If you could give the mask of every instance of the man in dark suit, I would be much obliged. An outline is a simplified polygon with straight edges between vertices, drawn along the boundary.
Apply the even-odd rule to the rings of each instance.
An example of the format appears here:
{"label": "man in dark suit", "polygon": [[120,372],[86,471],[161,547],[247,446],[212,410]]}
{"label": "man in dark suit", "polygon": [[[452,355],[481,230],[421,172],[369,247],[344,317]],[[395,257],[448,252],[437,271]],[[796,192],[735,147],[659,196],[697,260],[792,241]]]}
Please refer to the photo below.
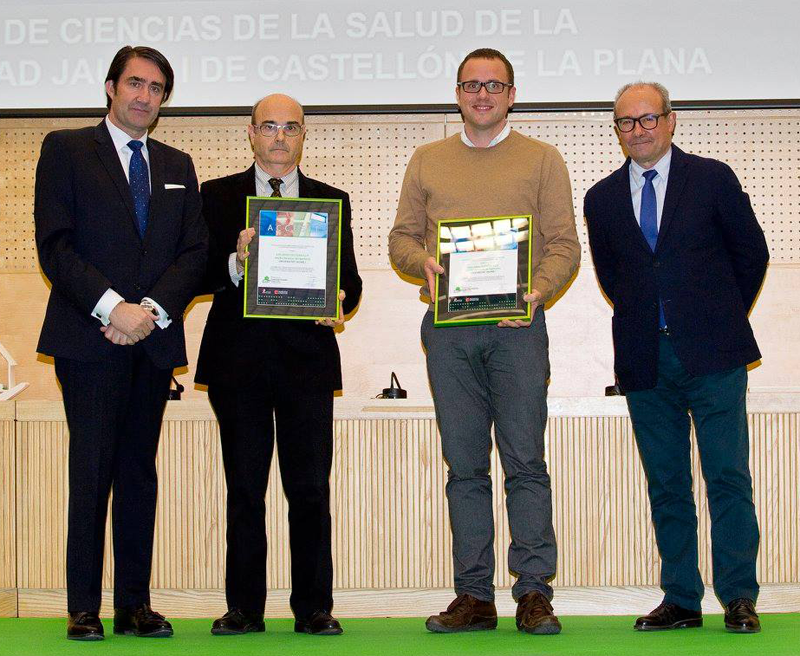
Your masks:
{"label": "man in dark suit", "polygon": [[212,624],[213,635],[232,635],[264,630],[263,618],[266,596],[265,496],[274,440],[277,444],[282,483],[289,505],[292,591],[290,603],[296,619],[294,631],[326,635],[342,633],[340,623],[331,616],[332,594],[331,519],[329,508],[329,478],[332,461],[333,392],[342,386],[340,358],[333,327],[343,322],[243,318],[243,266],[254,229],[243,230],[248,195],[342,199],[340,315],[351,312],[359,301],[362,286],[354,257],[349,196],[344,192],[302,175],[298,167],[305,135],[303,108],[293,99],[276,93],[256,103],[248,129],[256,162],[243,172],[202,184],[203,211],[211,236],[207,276],[208,290],[215,292],[200,350],[196,382],[208,385],[209,399],[218,418],[228,493],[226,585],[228,612]]}
{"label": "man in dark suit", "polygon": [[748,461],[749,445],[745,400],[748,364],[761,357],[747,317],[764,279],[768,257],[766,242],[748,199],[731,168],[718,161],[690,155],[671,144],[676,122],[665,87],[654,83],[637,83],[621,88],[613,108],[617,133],[630,157],[620,169],[591,188],[586,195],[584,209],[597,276],[603,291],[614,306],[613,329],[615,371],[626,398],[646,476],[654,526],[661,559],[661,586],[665,594],[662,604],[634,623],[637,630],[659,630],[702,626],[701,601],[704,589],[698,568],[696,511],[693,499],[690,460],[690,414],[694,421],[712,523],[712,558],[714,591],[725,608],[725,626],[729,631],[747,633],[761,630],[755,604],[758,593],[755,570],[759,539]]}
{"label": "man in dark suit", "polygon": [[155,458],[172,369],[186,364],[182,316],[203,274],[207,256],[207,231],[200,214],[200,196],[191,157],[148,137],[148,130],[173,87],[173,71],[162,54],[148,47],[122,48],[114,58],[105,85],[109,114],[97,127],[52,132],[45,137],[36,175],[34,216],[40,264],[53,285],[37,351],[54,357],[69,429],[69,526],[67,550],[68,638],[96,641],[104,636],[99,618],[105,523],[109,492],[113,487],[114,577],[114,632],[145,636],[170,636],[171,624],[150,608],[149,586],[157,488]]}

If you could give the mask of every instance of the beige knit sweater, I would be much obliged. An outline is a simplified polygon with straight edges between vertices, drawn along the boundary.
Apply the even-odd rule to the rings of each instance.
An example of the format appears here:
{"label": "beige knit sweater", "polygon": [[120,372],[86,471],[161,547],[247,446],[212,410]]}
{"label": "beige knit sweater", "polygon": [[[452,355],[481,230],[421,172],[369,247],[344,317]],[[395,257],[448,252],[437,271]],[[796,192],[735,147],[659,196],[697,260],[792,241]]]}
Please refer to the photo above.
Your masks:
{"label": "beige knit sweater", "polygon": [[389,237],[389,251],[392,262],[405,274],[424,279],[423,266],[428,257],[436,255],[437,223],[443,219],[468,218],[531,214],[532,288],[540,292],[545,302],[554,296],[572,276],[580,261],[580,248],[577,238],[568,170],[555,147],[512,131],[507,138],[491,148],[472,148],[463,143],[459,134],[418,148],[409,161],[402,188],[395,222]]}

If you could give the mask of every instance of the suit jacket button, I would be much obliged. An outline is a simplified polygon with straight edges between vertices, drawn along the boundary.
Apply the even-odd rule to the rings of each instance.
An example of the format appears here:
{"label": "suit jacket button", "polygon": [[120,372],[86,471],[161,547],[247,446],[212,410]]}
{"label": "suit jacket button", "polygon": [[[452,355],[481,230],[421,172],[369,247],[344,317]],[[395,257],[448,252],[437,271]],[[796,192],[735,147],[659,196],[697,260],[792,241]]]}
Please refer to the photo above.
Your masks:
{"label": "suit jacket button", "polygon": [[661,263],[659,262],[661,261],[655,260],[653,264],[654,267],[660,267]]}

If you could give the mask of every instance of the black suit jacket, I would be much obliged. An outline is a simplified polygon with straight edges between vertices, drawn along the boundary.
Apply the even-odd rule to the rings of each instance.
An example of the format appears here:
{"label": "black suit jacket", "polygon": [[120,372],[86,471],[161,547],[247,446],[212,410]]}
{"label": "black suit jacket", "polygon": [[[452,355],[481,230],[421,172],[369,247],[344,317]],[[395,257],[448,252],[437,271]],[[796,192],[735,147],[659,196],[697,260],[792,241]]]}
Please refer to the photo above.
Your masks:
{"label": "black suit jacket", "polygon": [[[198,184],[190,156],[153,139],[147,139],[151,185],[149,219],[144,239],[139,237],[130,187],[104,121],[95,127],[51,132],[44,139],[36,173],[34,214],[38,252],[42,269],[53,285],[37,350],[44,354],[88,362],[101,360],[109,355],[113,346],[100,330],[101,323],[90,313],[109,287],[134,304],[149,296],[163,307],[173,322],[165,329],[156,328],[141,344],[157,368],[172,368],[187,364],[182,316],[204,272],[207,255],[207,231],[201,216]],[[165,183],[182,187],[165,189]]]}
{"label": "black suit jacket", "polygon": [[630,160],[610,176],[594,185],[585,196],[584,208],[593,258],[601,287],[614,306],[613,329],[616,374],[623,390],[632,391],[654,388],[657,380],[658,340],[658,298],[663,302],[665,317],[678,358],[691,375],[705,375],[748,364],[761,357],[747,317],[763,281],[768,260],[767,245],[748,198],[732,170],[722,162],[687,154],[673,145],[667,189],[655,252],[651,251],[634,216],[629,179]]}
{"label": "black suit jacket", "polygon": [[[248,382],[266,368],[279,367],[282,381],[322,389],[336,390],[342,387],[340,357],[334,330],[309,320],[247,319],[243,318],[244,282],[236,286],[231,282],[228,267],[230,254],[235,251],[239,232],[245,228],[246,197],[256,195],[255,170],[255,164],[244,172],[205,182],[201,188],[203,211],[210,233],[210,251],[204,293],[215,292],[201,344],[195,380],[199,384],[235,386]],[[341,250],[341,287],[347,294],[342,306],[346,315],[359,303],[362,286],[354,256],[350,201],[347,193],[299,173],[299,197],[342,199]]]}

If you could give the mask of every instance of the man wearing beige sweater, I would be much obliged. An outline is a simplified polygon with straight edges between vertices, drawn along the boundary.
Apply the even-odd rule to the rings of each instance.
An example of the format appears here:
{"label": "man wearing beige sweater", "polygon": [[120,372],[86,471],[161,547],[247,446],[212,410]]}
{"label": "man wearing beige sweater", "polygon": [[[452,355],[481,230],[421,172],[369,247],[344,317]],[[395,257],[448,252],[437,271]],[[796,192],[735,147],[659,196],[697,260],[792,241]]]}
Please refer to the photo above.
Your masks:
{"label": "man wearing beige sweater", "polygon": [[421,330],[444,456],[449,467],[446,491],[452,528],[456,598],[445,611],[428,619],[425,627],[436,633],[492,629],[498,624],[494,598],[494,530],[491,482],[489,474],[492,425],[504,470],[511,541],[508,557],[509,568],[517,578],[512,593],[518,604],[516,617],[518,630],[536,634],[560,633],[561,626],[550,604],[554,592],[549,584],[556,572],[556,547],[552,519],[550,480],[544,460],[544,431],[547,417],[548,343],[543,306],[567,283],[578,265],[580,253],[576,232],[568,171],[556,148],[512,131],[506,116],[515,99],[513,67],[499,51],[483,48],[470,53],[459,66],[456,98],[465,124],[463,133],[420,147],[411,158],[404,179],[395,223],[389,238],[390,258],[403,273],[427,280],[426,295],[434,288],[436,274],[445,273],[435,259],[437,227],[441,219],[531,214],[532,292],[524,297],[532,309],[533,321],[506,320],[497,324],[434,328],[432,311],[426,312]]}

